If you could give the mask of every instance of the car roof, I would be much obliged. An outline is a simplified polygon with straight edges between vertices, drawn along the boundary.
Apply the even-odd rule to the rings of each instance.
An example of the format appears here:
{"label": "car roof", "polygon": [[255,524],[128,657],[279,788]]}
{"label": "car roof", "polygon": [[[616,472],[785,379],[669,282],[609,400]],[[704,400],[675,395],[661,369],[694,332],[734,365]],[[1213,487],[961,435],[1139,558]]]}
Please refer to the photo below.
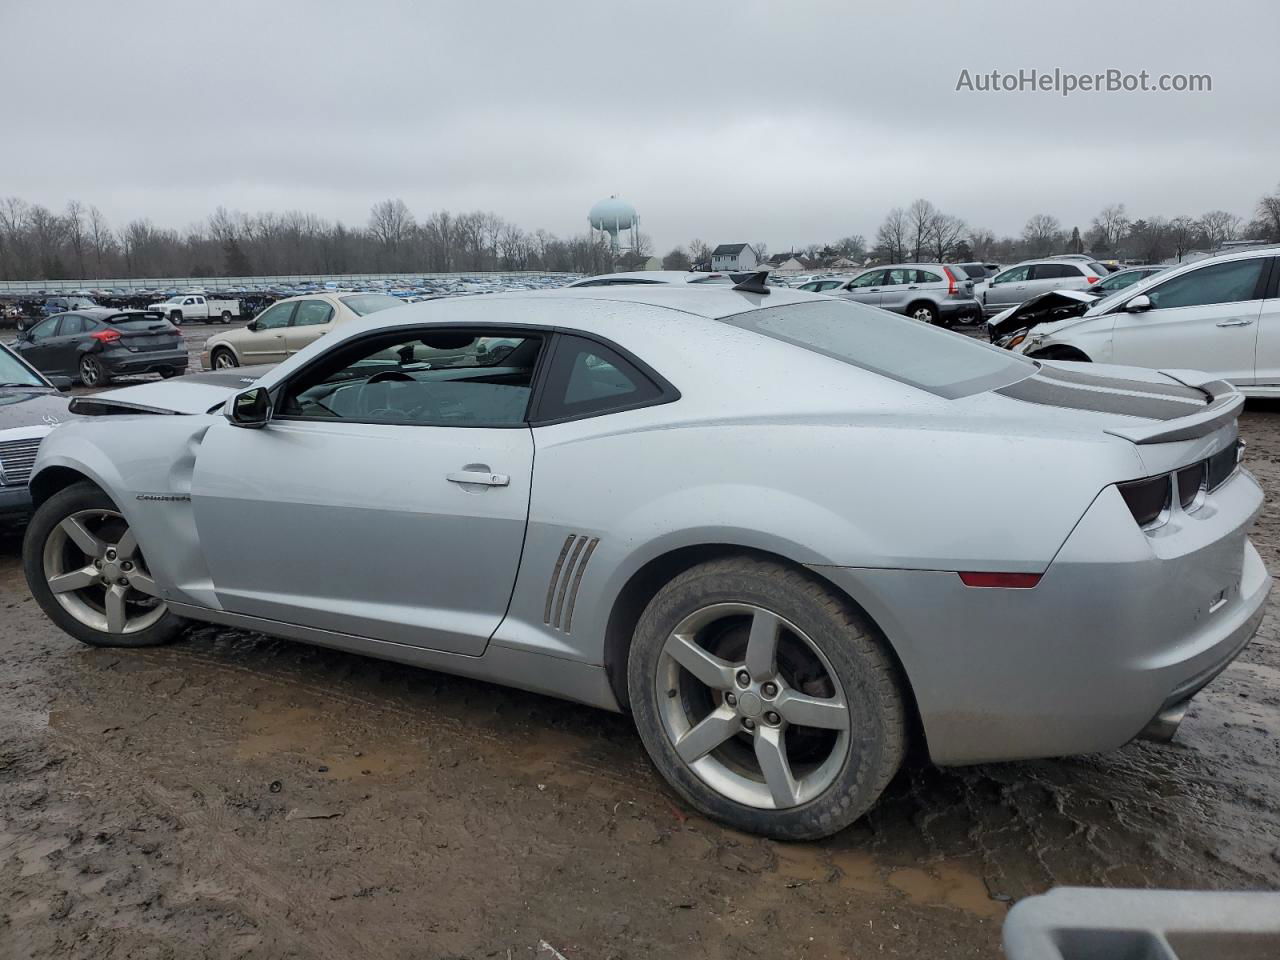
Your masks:
{"label": "car roof", "polygon": [[655,283],[690,283],[699,279],[711,277],[727,277],[730,272],[744,273],[759,272],[750,270],[734,271],[696,271],[654,270],[652,271],[636,271],[612,273],[588,276],[580,278],[567,285],[566,288],[572,288],[580,284],[610,280],[627,280],[648,281]]}

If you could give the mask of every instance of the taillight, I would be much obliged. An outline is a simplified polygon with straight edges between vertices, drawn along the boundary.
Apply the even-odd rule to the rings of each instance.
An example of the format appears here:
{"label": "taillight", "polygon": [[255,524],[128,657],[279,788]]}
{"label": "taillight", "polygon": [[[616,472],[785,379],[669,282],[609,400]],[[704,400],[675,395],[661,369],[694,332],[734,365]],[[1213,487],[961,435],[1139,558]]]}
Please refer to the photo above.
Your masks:
{"label": "taillight", "polygon": [[1118,488],[1135,519],[1141,527],[1147,527],[1156,522],[1170,507],[1172,485],[1168,475],[1118,484]]}
{"label": "taillight", "polygon": [[104,344],[119,341],[122,337],[119,331],[112,329],[105,329],[107,330],[96,331],[90,334],[90,337]]}
{"label": "taillight", "polygon": [[949,282],[948,295],[955,295],[957,291],[957,281],[955,276],[948,267],[944,266],[943,268]]}
{"label": "taillight", "polygon": [[1035,587],[1043,576],[1039,574],[987,572],[959,572],[959,576],[964,584],[969,587],[1027,589]]}
{"label": "taillight", "polygon": [[1099,278],[1095,276],[1086,276],[1087,283],[1091,285],[1098,282]]}
{"label": "taillight", "polygon": [[1204,483],[1206,472],[1206,462],[1202,462],[1178,471],[1176,477],[1180,505],[1185,510],[1189,509],[1194,503]]}

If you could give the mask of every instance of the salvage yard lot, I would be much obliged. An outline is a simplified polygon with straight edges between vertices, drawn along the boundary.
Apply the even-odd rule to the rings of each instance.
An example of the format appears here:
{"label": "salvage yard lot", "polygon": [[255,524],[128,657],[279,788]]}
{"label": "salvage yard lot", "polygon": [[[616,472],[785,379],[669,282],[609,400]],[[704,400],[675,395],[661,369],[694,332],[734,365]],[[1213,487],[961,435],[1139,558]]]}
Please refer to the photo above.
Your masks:
{"label": "salvage yard lot", "polygon": [[[241,632],[200,625],[173,648],[92,650],[53,628],[30,598],[20,568],[17,535],[0,545],[0,957],[552,957],[543,941],[569,957],[997,957],[1000,922],[1010,902],[1059,884],[1242,888],[1280,885],[1280,646],[1275,598],[1257,639],[1195,702],[1173,745],[1135,743],[1108,755],[943,770],[912,759],[870,816],[827,842],[789,845],[739,834],[689,814],[650,771],[635,731],[624,718],[496,686]],[[1240,424],[1250,466],[1270,498],[1252,535],[1270,569],[1280,569],[1280,404],[1252,402]],[[193,356],[214,326],[183,327]],[[1034,493],[1019,493],[1010,511],[1034,507]]]}

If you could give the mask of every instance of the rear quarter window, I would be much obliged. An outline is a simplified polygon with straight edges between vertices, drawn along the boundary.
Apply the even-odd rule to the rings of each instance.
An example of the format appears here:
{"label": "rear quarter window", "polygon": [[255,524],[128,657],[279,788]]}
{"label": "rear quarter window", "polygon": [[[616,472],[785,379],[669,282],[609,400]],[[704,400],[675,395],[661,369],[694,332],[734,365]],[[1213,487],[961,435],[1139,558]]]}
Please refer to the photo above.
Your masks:
{"label": "rear quarter window", "polygon": [[755,310],[725,317],[724,322],[842,362],[949,399],[957,398],[1013,384],[1035,373],[1036,363],[967,337],[851,301],[827,300]]}

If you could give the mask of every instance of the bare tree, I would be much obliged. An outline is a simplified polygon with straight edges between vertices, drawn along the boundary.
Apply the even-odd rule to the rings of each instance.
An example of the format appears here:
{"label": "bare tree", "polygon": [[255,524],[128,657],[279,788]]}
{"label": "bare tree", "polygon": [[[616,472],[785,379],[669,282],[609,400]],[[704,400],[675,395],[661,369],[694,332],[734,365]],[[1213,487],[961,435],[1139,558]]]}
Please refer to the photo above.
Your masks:
{"label": "bare tree", "polygon": [[67,236],[76,264],[76,278],[83,278],[87,276],[85,264],[85,240],[84,207],[79,201],[71,200],[67,204],[63,219],[66,226]]}
{"label": "bare tree", "polygon": [[369,220],[369,231],[384,249],[384,261],[394,269],[396,265],[397,256],[414,225],[414,217],[402,199],[397,198],[381,201],[372,207]]}
{"label": "bare tree", "polygon": [[962,241],[966,232],[966,225],[961,219],[947,214],[937,213],[934,218],[930,239],[930,248],[937,262],[943,262],[953,255],[956,248]]}
{"label": "bare tree", "polygon": [[1259,233],[1259,239],[1274,241],[1280,241],[1280,189],[1275,193],[1263,196],[1259,201],[1256,208],[1255,232]]}
{"label": "bare tree", "polygon": [[912,203],[907,213],[909,228],[909,239],[910,255],[918,261],[934,235],[939,212],[927,199],[919,198]]}
{"label": "bare tree", "polygon": [[1206,242],[1210,250],[1216,250],[1226,241],[1235,239],[1238,235],[1242,221],[1239,216],[1224,210],[1214,210],[1206,213],[1199,219],[1199,225],[1205,236]]}
{"label": "bare tree", "polygon": [[996,242],[996,237],[991,230],[984,228],[975,228],[969,231],[967,239],[971,254],[975,258],[981,260],[993,259]]}
{"label": "bare tree", "polygon": [[895,207],[889,212],[877,231],[877,254],[882,260],[890,262],[901,261],[907,258],[906,248],[909,227],[907,213],[900,207]]}
{"label": "bare tree", "polygon": [[695,238],[689,242],[688,247],[689,256],[694,264],[709,262],[711,255],[711,247],[707,243],[700,239]]}
{"label": "bare tree", "polygon": [[1124,203],[1105,206],[1092,220],[1092,234],[1095,246],[1099,248],[1099,252],[1113,253],[1127,232],[1130,222],[1126,214]]}
{"label": "bare tree", "polygon": [[1199,232],[1199,227],[1196,220],[1188,216],[1178,216],[1169,221],[1167,234],[1177,261],[1181,262],[1184,255],[1191,247]]}
{"label": "bare tree", "polygon": [[1040,257],[1048,255],[1062,243],[1062,231],[1060,223],[1057,218],[1047,214],[1036,214],[1028,219],[1023,230],[1023,239],[1027,246],[1029,255],[1033,257]]}

